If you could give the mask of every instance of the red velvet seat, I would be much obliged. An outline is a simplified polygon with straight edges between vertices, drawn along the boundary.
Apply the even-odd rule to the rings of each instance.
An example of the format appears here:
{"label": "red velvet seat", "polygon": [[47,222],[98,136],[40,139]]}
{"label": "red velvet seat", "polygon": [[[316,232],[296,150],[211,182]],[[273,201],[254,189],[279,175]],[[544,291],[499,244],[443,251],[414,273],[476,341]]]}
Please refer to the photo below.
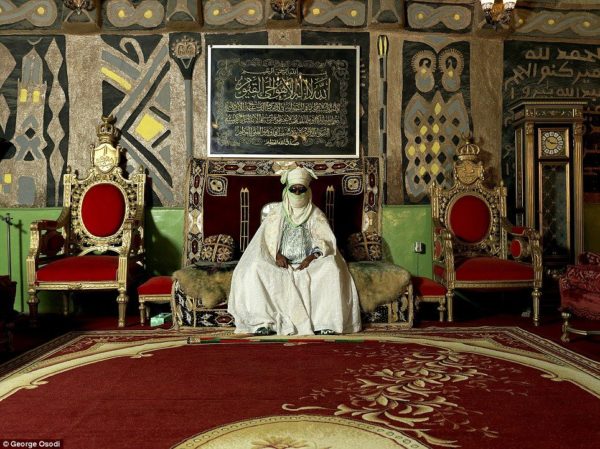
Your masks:
{"label": "red velvet seat", "polygon": [[[455,265],[455,275],[457,281],[471,282],[490,281],[514,281],[518,282],[523,281],[529,281],[533,282],[534,276],[534,271],[531,265],[510,260],[502,259],[491,257],[472,257],[474,258],[460,260]],[[445,279],[446,275],[444,267],[440,266],[435,266],[435,274],[439,277]]]}
{"label": "red velvet seat", "polygon": [[[117,290],[118,322],[119,327],[125,326],[125,308],[128,301],[127,289],[131,278],[143,261],[143,232],[145,175],[142,169],[128,178],[123,177],[120,162],[121,151],[116,146],[119,134],[112,117],[103,117],[103,122],[98,128],[99,145],[91,150],[92,165],[86,177],[80,179],[68,169],[63,179],[63,209],[58,220],[42,220],[32,223],[29,255],[27,261],[30,321],[35,324],[39,299],[36,293],[41,290],[71,291],[78,290]],[[64,295],[63,311],[68,314],[68,296]]]}
{"label": "red velvet seat", "polygon": [[147,318],[149,318],[149,310],[146,302],[166,303],[170,302],[172,294],[173,280],[171,276],[154,276],[138,287],[137,289],[139,301],[140,319],[141,325],[144,325]]}
{"label": "red velvet seat", "polygon": [[458,159],[454,167],[454,185],[450,188],[433,185],[430,192],[431,196],[433,227],[433,272],[435,279],[447,289],[446,298],[449,322],[453,320],[453,292],[458,289],[489,290],[532,288],[533,322],[537,325],[539,321],[539,301],[542,282],[542,259],[538,233],[532,229],[512,226],[506,219],[506,187],[487,188],[484,184],[484,166],[477,160],[480,150],[477,145],[468,142],[457,149]]}
{"label": "red velvet seat", "polygon": [[39,285],[40,282],[96,282],[110,280],[117,281],[118,256],[72,256],[52,262],[38,269],[36,281]]}
{"label": "red velvet seat", "polygon": [[170,295],[172,287],[173,281],[172,276],[154,276],[144,283],[137,288],[138,294],[141,295]]}
{"label": "red velvet seat", "polygon": [[561,310],[563,318],[562,335],[562,341],[569,342],[568,332],[584,335],[599,335],[600,331],[586,330],[577,329],[572,327],[569,322],[572,314],[584,318],[595,320],[600,320],[600,254],[588,252],[579,256],[579,264],[568,266],[566,272],[559,280],[559,284],[561,299]]}
{"label": "red velvet seat", "polygon": [[438,303],[439,318],[440,322],[444,322],[444,313],[446,310],[446,297],[447,289],[441,284],[435,281],[425,277],[413,276],[411,280],[413,287],[413,293],[415,300],[415,304],[418,308],[421,302],[431,302]]}

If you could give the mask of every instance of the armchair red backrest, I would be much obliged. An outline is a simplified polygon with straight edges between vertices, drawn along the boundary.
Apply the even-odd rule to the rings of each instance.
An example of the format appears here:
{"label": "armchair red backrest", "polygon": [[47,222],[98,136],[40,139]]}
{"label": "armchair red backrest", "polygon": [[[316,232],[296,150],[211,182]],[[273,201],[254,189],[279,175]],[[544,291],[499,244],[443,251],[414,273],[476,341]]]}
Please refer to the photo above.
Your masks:
{"label": "armchair red backrest", "polygon": [[128,206],[123,188],[111,183],[100,183],[93,184],[86,189],[81,200],[81,223],[84,231],[88,233],[91,237],[110,237],[117,233],[121,228],[127,215]]}
{"label": "armchair red backrest", "polygon": [[479,243],[488,237],[491,231],[492,213],[488,203],[478,196],[474,194],[462,194],[455,198],[448,207],[447,220],[449,228],[456,238],[466,243],[473,244]]}

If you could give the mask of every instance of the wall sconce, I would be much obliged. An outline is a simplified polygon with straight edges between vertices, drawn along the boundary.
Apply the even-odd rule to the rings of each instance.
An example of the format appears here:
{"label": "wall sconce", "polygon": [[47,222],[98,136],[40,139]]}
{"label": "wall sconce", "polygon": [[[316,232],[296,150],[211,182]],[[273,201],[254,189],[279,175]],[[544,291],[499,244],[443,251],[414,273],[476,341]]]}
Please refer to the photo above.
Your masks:
{"label": "wall sconce", "polygon": [[516,5],[517,0],[480,0],[485,17],[486,22],[494,27],[494,29],[497,29],[499,25],[507,25],[511,19],[511,14]]}

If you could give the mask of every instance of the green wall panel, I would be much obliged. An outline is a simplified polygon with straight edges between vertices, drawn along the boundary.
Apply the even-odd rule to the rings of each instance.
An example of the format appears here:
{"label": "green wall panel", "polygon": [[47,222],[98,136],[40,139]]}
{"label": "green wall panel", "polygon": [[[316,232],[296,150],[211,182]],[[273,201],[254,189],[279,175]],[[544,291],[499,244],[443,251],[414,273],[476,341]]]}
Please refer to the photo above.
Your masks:
{"label": "green wall panel", "polygon": [[[400,205],[396,206],[386,206],[383,210],[383,240],[388,247],[391,255],[392,261],[408,270],[414,275],[432,277],[432,268],[431,243],[432,239],[431,228],[431,210],[430,205]],[[414,253],[414,244],[418,241],[423,242],[425,246],[425,254]]]}

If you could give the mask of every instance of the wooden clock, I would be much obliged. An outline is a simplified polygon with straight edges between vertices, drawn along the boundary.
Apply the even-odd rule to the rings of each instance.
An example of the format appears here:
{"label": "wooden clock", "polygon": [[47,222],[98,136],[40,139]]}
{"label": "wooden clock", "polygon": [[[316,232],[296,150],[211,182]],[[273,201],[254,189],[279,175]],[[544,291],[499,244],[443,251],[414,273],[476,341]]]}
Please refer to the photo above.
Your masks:
{"label": "wooden clock", "polygon": [[515,221],[519,224],[529,226],[538,230],[541,236],[544,268],[548,274],[555,276],[566,264],[574,262],[577,255],[583,251],[583,184],[582,161],[583,108],[588,102],[577,100],[567,101],[563,99],[554,100],[523,100],[512,107],[515,132]]}

